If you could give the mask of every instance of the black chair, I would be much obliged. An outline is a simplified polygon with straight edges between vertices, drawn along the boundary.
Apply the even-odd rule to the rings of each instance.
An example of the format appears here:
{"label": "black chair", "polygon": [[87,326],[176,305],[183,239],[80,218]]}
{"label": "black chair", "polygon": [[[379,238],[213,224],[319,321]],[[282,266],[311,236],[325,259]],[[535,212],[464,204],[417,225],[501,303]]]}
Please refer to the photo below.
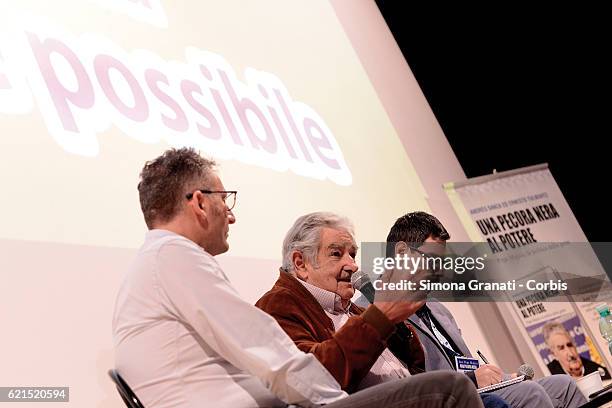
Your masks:
{"label": "black chair", "polygon": [[112,380],[115,384],[118,391],[121,397],[128,408],[145,408],[133,392],[129,386],[123,379],[115,369],[108,370],[108,374]]}

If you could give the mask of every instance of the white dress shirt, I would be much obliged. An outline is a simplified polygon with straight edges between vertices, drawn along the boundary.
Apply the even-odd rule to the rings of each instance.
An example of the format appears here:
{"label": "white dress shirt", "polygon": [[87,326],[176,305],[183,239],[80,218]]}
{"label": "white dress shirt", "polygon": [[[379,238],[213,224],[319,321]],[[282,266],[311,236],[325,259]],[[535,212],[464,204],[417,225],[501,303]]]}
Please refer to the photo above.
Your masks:
{"label": "white dress shirt", "polygon": [[[359,390],[388,381],[405,377],[410,376],[410,373],[388,348],[385,348],[368,373],[362,380],[358,387]],[[298,280],[313,296],[321,306],[326,314],[333,322],[335,331],[338,331],[348,320],[351,315],[349,311],[350,303],[343,309],[341,299],[339,295],[333,292],[328,291],[298,279]]]}
{"label": "white dress shirt", "polygon": [[117,298],[113,322],[116,368],[147,408],[171,408],[283,406],[287,403],[305,405],[330,403],[346,396],[335,380],[313,356],[300,351],[272,317],[240,298],[213,257],[195,243],[184,237],[165,230],[152,230],[147,233],[145,241],[126,275]]}

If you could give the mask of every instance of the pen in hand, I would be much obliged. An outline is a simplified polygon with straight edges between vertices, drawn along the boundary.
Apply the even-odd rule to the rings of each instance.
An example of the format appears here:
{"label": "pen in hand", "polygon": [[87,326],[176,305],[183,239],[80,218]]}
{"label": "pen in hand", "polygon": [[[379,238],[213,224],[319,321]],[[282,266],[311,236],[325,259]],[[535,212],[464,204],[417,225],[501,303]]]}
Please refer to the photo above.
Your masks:
{"label": "pen in hand", "polygon": [[489,364],[488,360],[485,357],[480,351],[481,350],[477,350],[477,353],[482,360],[485,364]]}

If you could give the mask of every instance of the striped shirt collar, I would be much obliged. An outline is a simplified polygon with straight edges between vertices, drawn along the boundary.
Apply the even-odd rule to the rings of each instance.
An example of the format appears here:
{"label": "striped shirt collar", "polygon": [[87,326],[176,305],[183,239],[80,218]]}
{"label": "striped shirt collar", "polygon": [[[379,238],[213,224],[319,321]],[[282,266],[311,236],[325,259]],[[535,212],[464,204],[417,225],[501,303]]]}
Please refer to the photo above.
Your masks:
{"label": "striped shirt collar", "polygon": [[344,309],[342,305],[341,297],[337,294],[308,283],[296,277],[296,278],[313,296],[325,311],[331,314],[337,315],[343,313],[348,313],[350,306],[350,301]]}

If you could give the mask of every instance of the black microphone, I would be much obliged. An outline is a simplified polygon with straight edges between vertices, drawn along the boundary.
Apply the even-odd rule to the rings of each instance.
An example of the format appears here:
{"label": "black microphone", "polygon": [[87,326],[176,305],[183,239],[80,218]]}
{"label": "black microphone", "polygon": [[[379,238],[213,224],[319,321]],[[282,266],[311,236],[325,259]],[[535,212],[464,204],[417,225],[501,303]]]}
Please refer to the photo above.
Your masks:
{"label": "black microphone", "polygon": [[351,282],[354,288],[360,291],[368,301],[372,304],[374,303],[375,295],[375,290],[369,277],[365,272],[355,272],[351,277]]}

